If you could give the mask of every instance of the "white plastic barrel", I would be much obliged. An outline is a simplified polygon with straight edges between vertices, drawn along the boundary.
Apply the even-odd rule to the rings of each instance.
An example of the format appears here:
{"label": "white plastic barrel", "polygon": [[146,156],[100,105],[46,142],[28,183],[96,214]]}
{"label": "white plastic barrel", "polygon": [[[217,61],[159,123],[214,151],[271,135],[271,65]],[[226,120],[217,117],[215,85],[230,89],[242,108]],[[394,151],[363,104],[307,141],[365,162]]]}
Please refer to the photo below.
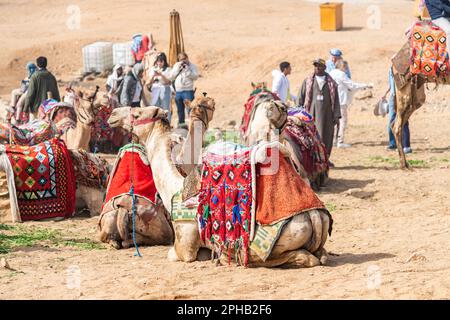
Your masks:
{"label": "white plastic barrel", "polygon": [[82,48],[83,58],[83,72],[102,72],[113,68],[113,53],[112,48],[113,44],[110,42],[96,42],[86,46]]}

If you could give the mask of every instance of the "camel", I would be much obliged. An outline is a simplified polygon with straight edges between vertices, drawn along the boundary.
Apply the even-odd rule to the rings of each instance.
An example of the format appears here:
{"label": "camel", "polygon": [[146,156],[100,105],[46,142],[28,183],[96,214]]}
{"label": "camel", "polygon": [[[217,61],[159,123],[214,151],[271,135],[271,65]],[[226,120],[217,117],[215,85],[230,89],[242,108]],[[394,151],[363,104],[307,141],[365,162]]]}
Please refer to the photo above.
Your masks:
{"label": "camel", "polygon": [[[263,93],[254,101],[253,112],[253,117],[251,117],[246,138],[244,141],[249,146],[253,145],[260,141],[280,141],[290,153],[290,159],[291,163],[302,178],[307,184],[312,186],[314,190],[318,190],[325,182],[327,177],[327,171],[316,176],[310,177],[311,181],[309,181],[307,173],[302,164],[301,154],[296,151],[298,148],[293,140],[289,139],[284,132],[284,129],[288,120],[289,119],[298,125],[302,125],[297,117],[288,116],[287,111],[287,106],[273,98],[272,94],[268,93]],[[264,83],[252,83],[254,90],[260,89],[267,90]]]}
{"label": "camel", "polygon": [[[116,109],[110,117],[110,126],[121,126],[129,130],[133,127],[133,133],[145,144],[152,169],[157,189],[160,194],[165,208],[170,212],[172,211],[172,197],[183,189],[184,177],[179,172],[171,158],[170,137],[170,129],[164,116],[164,111],[156,107],[147,107],[135,111],[129,108]],[[249,267],[273,267],[282,265],[311,267],[326,263],[327,255],[324,245],[327,239],[327,231],[331,222],[330,217],[321,210],[312,210],[294,216],[285,226],[268,260],[264,262],[251,250],[249,256]],[[169,250],[168,256],[169,260],[189,262],[195,261],[201,248],[212,248],[201,242],[196,219],[191,221],[173,221],[175,236],[174,246]]]}
{"label": "camel", "polygon": [[393,60],[393,68],[394,78],[396,83],[395,87],[396,99],[395,103],[396,115],[395,121],[393,122],[392,127],[396,142],[399,155],[400,165],[401,169],[408,169],[409,165],[406,159],[403,147],[402,137],[403,127],[408,121],[412,114],[424,104],[426,99],[425,88],[425,84],[432,82],[432,83],[448,85],[450,82],[450,74],[438,78],[430,79],[421,75],[416,75],[412,76],[409,72],[409,50],[405,53],[405,48],[410,49],[406,44]]}
{"label": "camel", "polygon": [[[136,242],[140,245],[172,244],[174,236],[168,213],[171,207],[172,195],[183,189],[184,177],[196,168],[201,151],[203,134],[212,118],[214,110],[214,100],[208,97],[198,98],[192,103],[186,102],[191,108],[191,118],[187,139],[182,139],[178,136],[178,143],[184,143],[179,154],[172,148],[174,139],[173,135],[167,122],[167,112],[157,107],[136,108],[122,107],[114,110],[109,120],[109,124],[114,128],[121,127],[132,133],[136,141],[146,146],[147,156],[152,169],[156,187],[162,199],[161,205],[157,202],[156,206],[152,207],[141,198],[136,205],[137,210],[136,229]],[[131,205],[129,197],[123,197],[106,205],[103,211],[104,215],[99,223],[101,241],[110,243],[114,248],[128,248],[133,242],[129,237],[132,227],[130,223],[131,211]],[[172,170],[173,177],[166,177],[166,171]],[[166,162],[164,156],[168,157]]]}

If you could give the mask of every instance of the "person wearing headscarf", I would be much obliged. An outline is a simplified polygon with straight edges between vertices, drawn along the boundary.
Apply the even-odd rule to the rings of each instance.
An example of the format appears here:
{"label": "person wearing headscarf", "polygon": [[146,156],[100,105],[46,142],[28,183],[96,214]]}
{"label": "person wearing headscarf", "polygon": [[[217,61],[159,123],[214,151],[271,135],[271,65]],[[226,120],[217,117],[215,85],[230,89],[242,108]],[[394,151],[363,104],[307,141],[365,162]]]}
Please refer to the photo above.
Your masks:
{"label": "person wearing headscarf", "polygon": [[153,67],[151,69],[149,75],[150,79],[150,83],[148,85],[150,88],[152,98],[151,105],[161,107],[169,112],[168,116],[169,122],[171,119],[170,101],[171,95],[171,81],[170,79],[171,69],[169,66],[165,53],[161,52],[157,57]]}
{"label": "person wearing headscarf", "polygon": [[142,79],[144,71],[144,66],[140,63],[136,63],[131,70],[125,77],[123,81],[123,87],[121,91],[120,98],[120,102],[122,106],[140,107],[141,100],[145,98],[143,92],[143,88]]}
{"label": "person wearing headscarf", "polygon": [[22,80],[20,88],[14,89],[11,93],[11,103],[10,105],[12,110],[15,110],[15,120],[19,120],[23,107],[24,102],[26,97],[26,93],[28,89],[31,77],[36,70],[37,69],[36,65],[32,62],[28,62],[26,66],[27,73],[27,77]]}
{"label": "person wearing headscarf", "polygon": [[[42,56],[37,58],[36,63],[38,68],[33,74],[30,79],[29,86],[26,97],[23,111],[30,114],[30,118],[35,119],[37,116],[38,110],[41,104],[46,100],[50,98],[60,102],[60,96],[57,81],[53,74],[47,70],[47,58]],[[47,97],[50,91],[51,97]]]}
{"label": "person wearing headscarf", "polygon": [[123,79],[123,67],[119,64],[118,64],[114,66],[111,76],[110,74],[108,77],[106,83],[106,89],[108,92],[108,97],[118,103],[119,103],[119,96]]}
{"label": "person wearing headscarf", "polygon": [[[340,103],[337,83],[332,78],[329,74],[325,72],[326,68],[326,62],[322,59],[317,59],[313,61],[314,68],[314,72],[304,80],[298,96],[297,105],[305,107],[303,108],[314,117],[316,126],[322,141],[327,149],[328,157],[331,155],[333,145],[334,127],[338,124],[341,117]],[[330,166],[335,166],[330,160]]]}

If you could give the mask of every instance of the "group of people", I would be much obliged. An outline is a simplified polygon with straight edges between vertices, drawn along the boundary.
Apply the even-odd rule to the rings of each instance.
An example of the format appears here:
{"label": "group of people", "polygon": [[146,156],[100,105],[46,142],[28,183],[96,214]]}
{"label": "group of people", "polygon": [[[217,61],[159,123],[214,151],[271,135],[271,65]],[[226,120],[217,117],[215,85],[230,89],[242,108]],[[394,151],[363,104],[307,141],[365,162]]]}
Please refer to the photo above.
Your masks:
{"label": "group of people", "polygon": [[[145,36],[139,40],[135,35],[132,48],[135,63],[129,71],[125,72],[123,66],[119,65],[114,66],[112,74],[108,78],[106,82],[106,89],[110,98],[115,100],[119,105],[135,107],[140,107],[141,105],[151,105],[160,107],[168,111],[170,122],[172,117],[171,110],[171,98],[174,94],[178,117],[178,126],[185,124],[185,100],[193,101],[195,92],[194,82],[199,78],[197,67],[190,61],[188,56],[185,52],[178,55],[178,62],[171,68],[168,63],[166,54],[162,52],[158,54],[154,63],[148,75],[148,79],[147,83],[143,83],[144,67],[142,63],[145,54],[149,49],[149,37]],[[151,92],[151,101],[147,101],[144,91],[145,87]]]}
{"label": "group of people", "polygon": [[28,62],[26,66],[27,73],[27,77],[21,81],[21,87],[12,91],[11,96],[10,112],[14,117],[18,123],[27,121],[27,119],[34,120],[37,116],[39,107],[46,99],[51,98],[57,101],[60,101],[60,96],[57,81],[55,77],[51,72],[47,70],[47,57],[41,56],[36,59],[36,64],[32,62]]}
{"label": "group of people", "polygon": [[[272,90],[285,104],[290,100],[297,106],[301,106],[314,117],[316,126],[329,155],[330,156],[334,144],[339,148],[350,148],[350,144],[345,143],[345,131],[348,121],[348,109],[352,101],[354,92],[358,90],[372,87],[372,84],[357,83],[352,81],[349,65],[343,58],[342,50],[336,49],[330,50],[330,59],[326,61],[320,58],[313,60],[314,72],[304,80],[297,96],[291,94],[289,79],[286,77],[292,72],[292,68],[289,62],[285,61],[280,64],[280,70],[274,70],[272,73],[273,79]],[[329,165],[333,166],[332,161]]]}

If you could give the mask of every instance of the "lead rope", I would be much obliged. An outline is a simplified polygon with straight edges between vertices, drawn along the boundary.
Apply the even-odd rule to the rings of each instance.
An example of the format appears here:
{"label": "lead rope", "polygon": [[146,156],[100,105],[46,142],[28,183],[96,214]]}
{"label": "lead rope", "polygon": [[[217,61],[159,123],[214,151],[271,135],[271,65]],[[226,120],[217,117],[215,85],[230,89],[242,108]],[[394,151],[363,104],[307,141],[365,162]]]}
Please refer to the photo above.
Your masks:
{"label": "lead rope", "polygon": [[[135,154],[134,149],[134,142],[132,139],[131,145],[132,143],[132,147],[131,172],[131,179],[130,177],[131,182],[130,193],[132,200],[132,233],[133,243],[135,247],[136,253],[135,251],[134,256],[142,257],[139,250],[138,245],[136,241],[136,225],[135,227],[136,221],[136,201],[134,189],[134,158]],[[132,136],[133,126],[133,118],[131,115],[131,134]],[[130,109],[130,115],[132,111]]]}

